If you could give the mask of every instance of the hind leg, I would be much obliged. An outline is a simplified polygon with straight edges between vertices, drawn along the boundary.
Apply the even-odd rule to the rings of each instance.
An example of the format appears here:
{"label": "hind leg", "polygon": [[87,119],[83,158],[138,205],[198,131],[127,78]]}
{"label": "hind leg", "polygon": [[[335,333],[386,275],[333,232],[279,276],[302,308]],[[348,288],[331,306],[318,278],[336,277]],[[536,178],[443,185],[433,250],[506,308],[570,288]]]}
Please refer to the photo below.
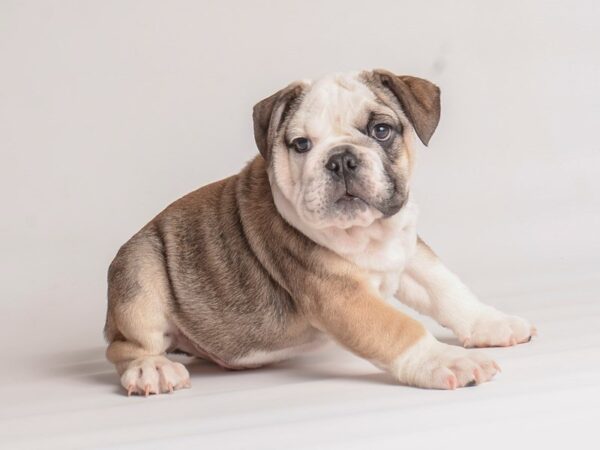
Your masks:
{"label": "hind leg", "polygon": [[174,362],[164,356],[147,356],[136,359],[130,362],[121,377],[121,384],[127,391],[128,395],[135,394],[147,396],[151,394],[166,393],[172,393],[174,390],[191,387],[188,370],[180,363]]}
{"label": "hind leg", "polygon": [[109,301],[105,333],[109,343],[106,353],[107,359],[114,364],[121,378],[121,383],[128,393],[144,395],[164,393],[191,386],[188,370],[180,363],[171,361],[164,354],[175,347],[176,328],[169,318],[169,310],[170,292],[161,255],[156,249],[157,243],[151,234],[135,237],[119,251],[109,270]]}
{"label": "hind leg", "polygon": [[107,353],[108,359],[115,364],[118,372],[121,376],[120,380],[128,395],[134,394],[145,395],[172,392],[178,389],[187,388],[191,385],[188,371],[183,364],[169,360],[159,348],[164,348],[164,344],[154,348],[146,343],[127,341],[115,341],[108,346]]}

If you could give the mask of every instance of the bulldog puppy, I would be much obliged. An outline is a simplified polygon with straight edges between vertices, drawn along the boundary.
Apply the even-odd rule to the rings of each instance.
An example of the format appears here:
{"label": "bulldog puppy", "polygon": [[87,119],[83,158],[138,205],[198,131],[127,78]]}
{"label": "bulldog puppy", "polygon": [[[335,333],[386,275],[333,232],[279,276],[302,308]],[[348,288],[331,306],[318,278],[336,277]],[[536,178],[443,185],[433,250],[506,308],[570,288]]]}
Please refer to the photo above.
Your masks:
{"label": "bulldog puppy", "polygon": [[174,202],[123,245],[110,266],[108,276],[108,307],[105,334],[108,341],[107,358],[114,363],[128,394],[157,394],[191,386],[187,369],[164,356],[170,352],[182,352],[210,360],[227,369],[255,368],[311,348],[327,337],[393,375],[399,383],[426,388],[451,389],[489,381],[500,368],[484,354],[439,342],[417,321],[394,308],[386,300],[393,297],[451,329],[465,347],[506,346],[529,341],[536,330],[526,321],[482,304],[418,236],[416,230],[417,210],[409,191],[414,160],[413,135],[427,145],[440,119],[440,95],[438,87],[423,79],[377,70],[324,77],[317,81],[297,81],[255,105],[253,114],[256,145],[261,153],[238,174],[199,189]]}

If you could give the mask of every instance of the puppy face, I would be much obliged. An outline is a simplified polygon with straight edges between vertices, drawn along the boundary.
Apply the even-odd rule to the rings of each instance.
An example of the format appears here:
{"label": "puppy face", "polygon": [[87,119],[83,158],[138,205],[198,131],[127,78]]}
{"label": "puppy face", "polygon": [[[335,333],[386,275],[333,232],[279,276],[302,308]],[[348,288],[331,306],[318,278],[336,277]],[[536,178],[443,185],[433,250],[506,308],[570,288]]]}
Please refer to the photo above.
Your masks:
{"label": "puppy face", "polygon": [[398,77],[384,70],[329,76],[314,82],[296,82],[258,104],[254,108],[255,136],[260,151],[268,162],[271,180],[294,208],[300,219],[314,228],[367,226],[377,219],[391,216],[398,212],[406,201],[413,160],[411,143],[414,130],[426,144],[439,118],[439,90],[427,81],[411,77]]}

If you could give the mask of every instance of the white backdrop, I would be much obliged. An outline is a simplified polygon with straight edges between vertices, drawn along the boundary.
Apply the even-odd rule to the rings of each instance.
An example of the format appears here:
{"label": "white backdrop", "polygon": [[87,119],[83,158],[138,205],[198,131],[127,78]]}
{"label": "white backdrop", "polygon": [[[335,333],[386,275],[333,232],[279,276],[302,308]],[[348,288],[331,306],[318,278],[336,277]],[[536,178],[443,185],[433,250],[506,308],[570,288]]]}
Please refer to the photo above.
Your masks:
{"label": "white backdrop", "polygon": [[596,1],[347,1],[0,1],[0,275],[0,335],[19,375],[33,356],[75,348],[100,348],[105,310],[105,272],[118,247],[172,200],[202,185],[237,172],[256,152],[252,135],[251,106],[294,79],[317,77],[328,72],[381,67],[430,79],[442,88],[442,120],[428,148],[420,148],[414,192],[421,209],[420,232],[442,258],[484,298],[536,290],[547,293],[558,287],[597,279],[600,264],[600,146],[597,138],[600,114],[600,3]]}

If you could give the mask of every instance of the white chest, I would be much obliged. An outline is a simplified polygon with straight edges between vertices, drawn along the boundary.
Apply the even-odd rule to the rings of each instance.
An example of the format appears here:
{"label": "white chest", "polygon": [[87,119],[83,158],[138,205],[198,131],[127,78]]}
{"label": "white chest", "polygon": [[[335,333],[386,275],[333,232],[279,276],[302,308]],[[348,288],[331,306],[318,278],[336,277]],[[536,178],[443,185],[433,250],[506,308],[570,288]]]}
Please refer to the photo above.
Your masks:
{"label": "white chest", "polygon": [[346,245],[342,248],[333,249],[339,254],[364,270],[367,274],[372,287],[384,298],[391,298],[398,290],[400,277],[408,262],[415,252],[417,240],[416,224],[418,213],[415,203],[409,202],[398,215],[380,223],[362,230],[356,241],[362,245]]}
{"label": "white chest", "polygon": [[417,241],[416,225],[418,214],[418,209],[415,203],[409,200],[397,214],[391,217],[377,220],[368,226],[356,226],[346,229],[335,228],[317,229],[312,228],[301,221],[290,205],[281,194],[275,185],[273,189],[275,202],[280,212],[286,220],[314,241],[331,250],[362,269],[367,276],[373,288],[384,298],[390,298],[397,292],[401,275],[408,262],[415,253]]}

